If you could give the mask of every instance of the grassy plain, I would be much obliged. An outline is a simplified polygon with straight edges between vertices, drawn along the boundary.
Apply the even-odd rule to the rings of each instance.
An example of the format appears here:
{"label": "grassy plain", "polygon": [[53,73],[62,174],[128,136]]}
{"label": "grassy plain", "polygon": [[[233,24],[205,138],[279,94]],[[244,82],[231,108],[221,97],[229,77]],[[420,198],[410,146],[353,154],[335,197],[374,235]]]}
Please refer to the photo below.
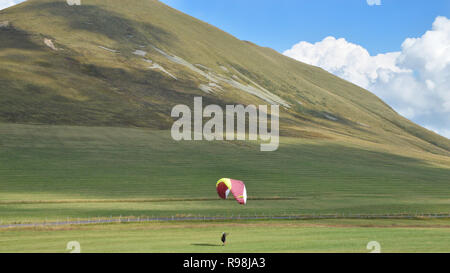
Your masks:
{"label": "grassy plain", "polygon": [[[82,252],[251,252],[371,252],[367,248],[367,244],[371,241],[377,241],[381,246],[380,252],[449,252],[450,234],[450,222],[446,220],[301,220],[294,221],[280,220],[278,221],[245,221],[223,222],[218,221],[196,222],[121,224],[112,224],[16,229],[6,229],[0,230],[0,252],[70,252],[66,248],[68,241],[79,241]],[[220,235],[224,231],[230,233],[226,247],[221,246]]]}
{"label": "grassy plain", "polygon": [[[267,215],[317,213],[429,213],[450,212],[450,169],[445,167],[450,165],[447,157],[405,150],[401,156],[397,150],[388,147],[365,144],[346,144],[344,140],[339,144],[329,140],[313,140],[282,138],[278,151],[267,153],[260,152],[258,143],[230,141],[217,142],[197,141],[176,142],[171,139],[168,131],[125,128],[0,124],[0,220],[4,223],[38,221],[72,218],[123,216],[224,215]],[[218,198],[215,189],[215,182],[222,177],[230,177],[243,180],[248,188],[249,200],[247,206],[240,206],[233,200],[224,201]]]}

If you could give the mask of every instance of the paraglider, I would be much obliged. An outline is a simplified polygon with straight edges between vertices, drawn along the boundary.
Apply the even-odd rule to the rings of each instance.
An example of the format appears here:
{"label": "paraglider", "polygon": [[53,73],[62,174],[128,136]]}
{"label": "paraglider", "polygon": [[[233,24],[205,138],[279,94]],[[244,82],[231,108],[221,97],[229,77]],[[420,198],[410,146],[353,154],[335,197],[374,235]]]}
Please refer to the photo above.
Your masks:
{"label": "paraglider", "polygon": [[216,187],[218,195],[223,199],[227,199],[228,196],[230,192],[232,193],[237,202],[243,205],[245,205],[247,201],[247,193],[245,185],[242,181],[237,180],[228,178],[222,178],[216,183]]}

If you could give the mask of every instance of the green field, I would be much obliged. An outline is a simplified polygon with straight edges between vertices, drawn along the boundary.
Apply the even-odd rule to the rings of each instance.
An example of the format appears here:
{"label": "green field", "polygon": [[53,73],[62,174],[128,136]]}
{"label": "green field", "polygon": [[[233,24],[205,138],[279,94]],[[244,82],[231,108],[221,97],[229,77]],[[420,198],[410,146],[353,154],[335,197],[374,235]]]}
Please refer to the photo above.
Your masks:
{"label": "green field", "polygon": [[[284,138],[278,151],[269,153],[260,153],[258,143],[244,142],[175,142],[170,137],[169,132],[143,129],[96,127],[25,125],[1,124],[0,129],[0,219],[1,223],[50,221],[59,219],[96,217],[202,215],[212,216],[249,215],[272,215],[322,213],[429,213],[450,212],[450,169],[443,167],[447,162],[445,157],[427,158],[420,159],[412,153],[403,156],[383,151],[379,148],[359,145],[337,144],[330,141],[318,141]],[[247,206],[240,206],[233,200],[220,200],[215,191],[215,182],[222,177],[230,177],[243,180],[248,188],[249,200]]]}
{"label": "green field", "polygon": [[[95,217],[142,216],[182,216],[281,215],[343,213],[383,214],[392,213],[430,213],[449,212],[450,204],[449,170],[446,157],[424,154],[421,159],[414,151],[399,152],[389,147],[341,142],[283,138],[277,152],[261,153],[257,142],[174,142],[167,131],[127,128],[0,124],[0,220],[2,224],[82,219]],[[84,225],[26,228],[0,228],[0,252],[68,252],[65,248],[68,241],[79,241],[83,252],[370,252],[366,248],[367,243],[374,240],[380,242],[383,252],[449,252],[450,224],[449,219],[435,220],[368,220],[334,219],[330,220],[267,220],[199,221]],[[245,181],[249,196],[248,205],[242,206],[233,200],[220,200],[215,191],[215,181],[222,177],[233,177]],[[230,232],[229,245],[221,247],[218,239],[222,231]]]}
{"label": "green field", "polygon": [[[59,0],[34,0],[0,11],[0,98],[0,225],[81,219],[118,217],[205,216],[261,216],[337,214],[413,214],[450,212],[450,140],[409,121],[372,93],[316,67],[296,61],[271,49],[240,40],[208,24],[171,8],[157,0],[83,0],[82,6],[70,6]],[[86,252],[298,252],[366,252],[366,243],[378,239],[385,251],[431,252],[436,251],[449,252],[449,220],[360,220],[336,219],[316,221],[219,221],[121,224],[35,228],[0,228],[0,252],[64,252],[68,240],[79,240]],[[280,105],[280,147],[275,152],[260,152],[260,143],[248,141],[173,141],[169,130],[175,120],[170,116],[173,106],[180,104],[192,106],[194,97],[202,96],[204,105]],[[249,197],[247,205],[242,206],[233,200],[221,200],[216,193],[215,182],[224,176],[245,181]],[[221,231],[232,232],[228,247],[216,246]],[[47,46],[51,40],[55,48]]]}
{"label": "green field", "polygon": [[[376,241],[380,244],[381,252],[448,252],[450,240],[450,220],[327,220],[313,221],[309,220],[289,221],[246,221],[224,222],[211,221],[203,222],[184,222],[168,223],[164,222],[147,224],[114,224],[74,226],[0,230],[0,252],[69,252],[66,248],[68,241],[79,241],[81,248],[81,252],[253,252],[371,252],[366,247],[370,241]],[[221,232],[229,233],[226,247],[221,246],[220,237]]]}

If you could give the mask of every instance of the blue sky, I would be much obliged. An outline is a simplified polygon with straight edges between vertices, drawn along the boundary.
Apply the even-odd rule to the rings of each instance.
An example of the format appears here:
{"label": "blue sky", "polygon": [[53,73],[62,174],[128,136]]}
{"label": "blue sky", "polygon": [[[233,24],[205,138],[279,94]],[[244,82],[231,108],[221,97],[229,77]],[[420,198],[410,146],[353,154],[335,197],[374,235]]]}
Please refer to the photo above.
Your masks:
{"label": "blue sky", "polygon": [[[160,0],[164,3],[192,16],[207,22],[241,39],[251,41],[259,45],[271,47],[281,53],[300,41],[317,42],[328,36],[333,36],[337,38],[344,38],[348,41],[362,46],[368,50],[371,55],[399,50],[404,39],[408,37],[418,37],[428,30],[437,16],[444,16],[450,19],[450,0],[368,0],[375,2],[379,1],[381,5],[368,5],[366,0]],[[22,2],[24,0],[0,0],[0,9]]]}
{"label": "blue sky", "polygon": [[400,46],[405,38],[419,36],[429,29],[435,18],[440,15],[450,18],[450,1],[446,0],[382,0],[380,5],[369,6],[365,0],[331,0],[327,1],[313,0],[161,0],[165,3],[194,17],[198,18],[222,29],[241,39],[251,41],[259,45],[272,47],[281,53],[299,41],[317,42],[330,35],[338,38],[343,37],[348,41],[365,47],[371,54],[375,54],[400,50]]}
{"label": "blue sky", "polygon": [[[285,55],[303,62],[320,67],[340,77],[358,85],[374,93],[405,117],[450,139],[450,0],[271,0],[160,0],[172,7],[215,26],[243,40],[248,40],[262,46],[270,47]],[[22,2],[21,0],[0,0],[0,9]]]}

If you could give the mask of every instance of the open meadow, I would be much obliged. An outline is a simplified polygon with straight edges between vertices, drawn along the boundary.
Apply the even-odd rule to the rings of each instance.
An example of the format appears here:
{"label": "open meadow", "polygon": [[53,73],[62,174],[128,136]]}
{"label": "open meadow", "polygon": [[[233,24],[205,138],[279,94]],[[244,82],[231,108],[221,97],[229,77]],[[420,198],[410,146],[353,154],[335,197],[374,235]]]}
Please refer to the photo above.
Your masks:
{"label": "open meadow", "polygon": [[[212,253],[217,252],[245,252],[249,253],[266,252],[351,252],[368,253],[376,249],[367,248],[368,242],[377,241],[381,252],[448,252],[450,241],[450,220],[310,220],[248,221],[242,220],[232,221],[212,221],[200,222],[196,221],[145,223],[136,224],[132,223],[72,226],[1,229],[0,234],[0,252],[45,252],[68,253],[73,249],[66,249],[69,242],[76,241],[80,244],[80,252],[161,252],[165,253],[184,252]],[[229,233],[227,244],[223,247],[219,239],[222,232]]]}
{"label": "open meadow", "polygon": [[[260,153],[258,143],[233,141],[223,142],[197,142],[193,141],[177,142],[171,139],[168,131],[122,128],[1,124],[0,129],[0,219],[1,223],[24,222],[35,222],[71,218],[134,216],[196,216],[267,215],[343,213],[362,214],[415,213],[448,213],[450,205],[450,169],[444,166],[449,163],[447,157],[421,158],[412,152],[402,155],[387,152],[377,147],[337,144],[327,141],[282,138],[280,147],[276,152]],[[240,206],[233,200],[221,200],[215,191],[215,182],[222,177],[231,177],[245,181],[248,191],[249,201],[246,206]]]}
{"label": "open meadow", "polygon": [[[219,216],[324,214],[328,213],[353,214],[433,213],[448,212],[450,204],[449,169],[445,167],[445,157],[427,158],[421,159],[412,152],[402,155],[374,146],[336,144],[331,141],[325,141],[283,138],[279,150],[268,154],[260,153],[256,142],[176,142],[167,137],[168,131],[122,128],[1,124],[0,129],[0,220],[2,224],[21,223],[41,223],[47,221],[85,219],[94,217]],[[368,241],[378,241],[385,252],[448,252],[450,243],[450,223],[448,219],[407,220],[397,219],[323,219],[319,220],[262,220],[198,221],[77,225],[25,228],[1,228],[0,233],[0,252],[68,252],[65,248],[68,241],[75,240],[80,242],[83,252],[370,252],[366,248]],[[215,191],[215,183],[219,178],[229,176],[245,181],[249,196],[248,204],[242,207],[233,200],[220,200]],[[230,232],[229,246],[220,247],[219,236],[223,231]]]}

